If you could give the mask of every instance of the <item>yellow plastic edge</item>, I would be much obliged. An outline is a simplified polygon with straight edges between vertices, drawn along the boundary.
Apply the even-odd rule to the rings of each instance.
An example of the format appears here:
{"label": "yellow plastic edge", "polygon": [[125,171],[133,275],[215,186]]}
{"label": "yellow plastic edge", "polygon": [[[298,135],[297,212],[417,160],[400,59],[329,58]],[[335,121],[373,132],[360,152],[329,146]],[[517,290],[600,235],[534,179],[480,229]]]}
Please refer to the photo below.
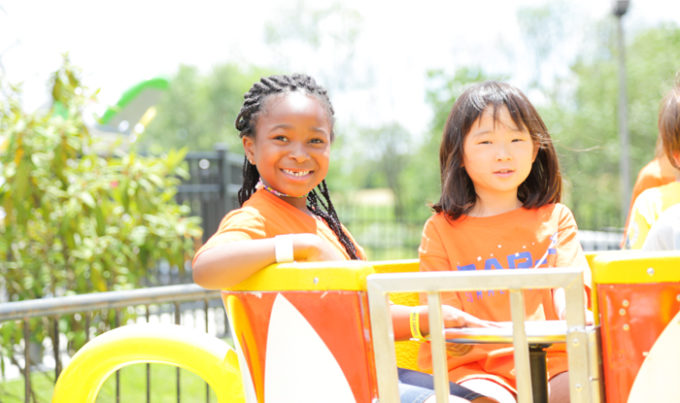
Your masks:
{"label": "yellow plastic edge", "polygon": [[244,281],[225,291],[315,291],[338,290],[366,291],[366,277],[375,272],[372,264],[362,261],[339,261],[337,262],[298,262],[277,264],[271,265],[259,271]]}
{"label": "yellow plastic edge", "polygon": [[594,284],[625,284],[648,283],[675,282],[680,281],[680,251],[651,252],[634,250],[618,251],[599,252],[592,258],[591,267]]}
{"label": "yellow plastic edge", "polygon": [[419,272],[419,259],[398,259],[396,260],[370,261],[369,263],[374,267],[375,273],[391,273],[414,272]]}

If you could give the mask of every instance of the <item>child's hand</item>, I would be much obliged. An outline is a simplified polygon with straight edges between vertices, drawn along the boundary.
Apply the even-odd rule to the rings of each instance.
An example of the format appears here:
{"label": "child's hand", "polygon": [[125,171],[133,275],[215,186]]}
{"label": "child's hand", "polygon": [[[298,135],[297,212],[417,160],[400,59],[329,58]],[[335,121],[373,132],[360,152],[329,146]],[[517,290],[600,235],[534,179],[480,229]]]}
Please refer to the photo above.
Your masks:
{"label": "child's hand", "polygon": [[444,328],[461,327],[501,327],[496,322],[484,320],[478,318],[459,309],[449,305],[442,305],[442,313],[444,321]]}
{"label": "child's hand", "polygon": [[293,239],[294,251],[294,256],[296,261],[327,261],[346,260],[346,258],[335,248],[316,234],[306,233],[304,234],[295,234]]}

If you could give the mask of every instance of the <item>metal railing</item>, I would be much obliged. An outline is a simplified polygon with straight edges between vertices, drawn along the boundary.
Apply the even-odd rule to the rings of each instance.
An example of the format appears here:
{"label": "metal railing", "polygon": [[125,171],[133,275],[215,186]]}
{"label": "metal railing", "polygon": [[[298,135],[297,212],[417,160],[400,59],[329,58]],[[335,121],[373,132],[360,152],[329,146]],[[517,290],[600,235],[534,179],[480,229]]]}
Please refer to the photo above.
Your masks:
{"label": "metal railing", "polygon": [[[529,269],[497,270],[372,274],[367,277],[367,285],[376,369],[382,376],[378,377],[379,397],[388,401],[398,401],[396,362],[393,331],[389,313],[389,294],[395,292],[427,292],[434,384],[438,402],[448,401],[448,374],[442,313],[442,292],[486,290],[507,290],[510,295],[514,353],[517,373],[518,402],[533,402],[534,379],[530,376],[528,337],[525,327],[525,310],[522,289],[564,288],[566,297],[566,325],[564,330],[569,368],[570,397],[572,402],[600,402],[602,396],[594,328],[586,326],[582,270],[575,268],[551,268],[538,270]],[[540,396],[547,401],[547,392]]]}
{"label": "metal railing", "polygon": [[[206,290],[194,284],[186,284],[121,291],[105,292],[35,300],[11,302],[0,304],[0,325],[10,321],[21,321],[23,325],[23,357],[24,399],[27,403],[31,401],[32,389],[30,374],[33,362],[30,351],[31,333],[29,322],[31,318],[41,317],[49,319],[50,327],[49,331],[54,359],[54,376],[55,382],[62,369],[62,356],[67,354],[64,341],[65,336],[59,332],[58,323],[63,315],[80,314],[85,322],[86,342],[95,334],[90,334],[90,313],[97,311],[114,311],[115,319],[114,327],[121,326],[121,318],[123,309],[133,308],[135,319],[150,322],[152,317],[162,322],[163,317],[171,316],[174,323],[186,325],[182,321],[188,322],[188,318],[200,311],[204,317],[194,321],[194,328],[202,324],[206,332],[211,332],[209,325],[212,324],[212,333],[225,338],[229,333],[228,326],[219,291]],[[146,369],[146,401],[150,403],[150,368],[148,363]],[[115,378],[116,402],[120,401],[120,375],[116,371]],[[176,378],[176,387],[177,401],[180,402],[180,371],[177,367]],[[206,383],[206,402],[210,400],[209,388]],[[170,308],[164,307],[163,304],[171,304]],[[223,329],[217,330],[221,323]]]}

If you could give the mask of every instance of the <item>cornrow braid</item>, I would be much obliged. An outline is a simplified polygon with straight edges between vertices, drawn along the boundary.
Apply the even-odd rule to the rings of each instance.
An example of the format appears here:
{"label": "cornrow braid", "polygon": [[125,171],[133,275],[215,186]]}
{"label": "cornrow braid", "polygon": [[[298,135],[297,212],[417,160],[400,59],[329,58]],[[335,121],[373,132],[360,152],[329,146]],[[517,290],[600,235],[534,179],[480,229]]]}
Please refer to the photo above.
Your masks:
{"label": "cornrow braid", "polygon": [[[265,101],[269,96],[296,91],[302,91],[318,98],[327,109],[331,122],[331,141],[334,137],[333,126],[334,111],[326,90],[315,82],[312,77],[302,74],[293,74],[291,75],[276,75],[262,78],[259,82],[256,82],[244,96],[244,102],[235,122],[235,126],[241,138],[245,136],[254,138],[257,119],[264,109]],[[331,201],[325,180],[307,195],[308,208],[315,214],[323,219],[334,232],[352,259],[358,259],[356,247],[342,227],[336,211]],[[260,176],[255,165],[251,164],[246,157],[242,168],[243,178],[243,183],[238,192],[239,205],[243,205],[255,191]],[[317,195],[317,188],[323,197],[324,201]]]}
{"label": "cornrow braid", "polygon": [[332,127],[334,111],[326,90],[322,87],[318,85],[312,77],[301,74],[293,74],[291,75],[273,76],[262,78],[258,83],[257,81],[244,96],[244,102],[235,122],[235,127],[240,133],[240,137],[254,135],[257,116],[262,110],[264,100],[271,95],[300,90],[318,97],[328,109]]}

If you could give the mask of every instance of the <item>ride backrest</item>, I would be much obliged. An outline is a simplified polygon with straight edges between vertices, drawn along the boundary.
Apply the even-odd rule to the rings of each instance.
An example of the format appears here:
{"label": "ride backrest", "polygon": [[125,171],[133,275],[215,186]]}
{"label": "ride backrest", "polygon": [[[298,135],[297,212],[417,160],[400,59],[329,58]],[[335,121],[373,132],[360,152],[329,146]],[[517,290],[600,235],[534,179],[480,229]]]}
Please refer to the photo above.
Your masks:
{"label": "ride backrest", "polygon": [[267,267],[232,289],[223,291],[223,299],[230,323],[241,370],[247,402],[318,402],[371,402],[377,395],[365,277],[375,272],[373,266],[365,262],[354,261],[349,262],[308,263],[288,263]]}
{"label": "ride backrest", "polygon": [[[284,264],[267,268],[232,290],[224,292],[224,300],[233,329],[247,396],[252,401],[275,401],[277,396],[298,396],[302,402],[305,396],[341,396],[357,401],[370,401],[377,396],[377,383],[399,366],[415,369],[416,348],[410,346],[410,355],[399,352],[405,348],[398,346],[394,365],[385,373],[373,367],[374,348],[372,344],[369,316],[374,320],[379,317],[369,313],[365,282],[370,274],[417,272],[417,260],[406,261]],[[625,401],[641,395],[639,390],[653,389],[667,397],[668,388],[679,387],[680,383],[670,381],[668,376],[680,373],[677,365],[665,364],[663,377],[645,367],[653,368],[659,354],[652,351],[664,351],[663,357],[680,364],[680,354],[667,341],[671,335],[675,337],[680,320],[677,313],[680,303],[680,256],[676,253],[648,253],[615,251],[587,255],[594,281],[592,300],[596,323],[600,323],[605,386],[608,401]],[[582,368],[589,378],[579,384],[585,401],[596,401],[599,387],[599,344],[578,324],[569,328],[572,339],[587,347],[585,363],[569,365]],[[484,287],[495,284],[506,287],[520,277],[548,274],[543,270],[526,273],[520,269],[501,273],[441,273],[445,276],[487,275]],[[419,288],[407,287],[386,292],[392,302],[407,305],[417,305]],[[465,280],[461,278],[454,281],[459,285],[479,284],[479,280]],[[639,380],[651,373],[663,383]],[[389,315],[380,315],[384,324],[389,325]],[[393,340],[389,351],[395,352]]]}

